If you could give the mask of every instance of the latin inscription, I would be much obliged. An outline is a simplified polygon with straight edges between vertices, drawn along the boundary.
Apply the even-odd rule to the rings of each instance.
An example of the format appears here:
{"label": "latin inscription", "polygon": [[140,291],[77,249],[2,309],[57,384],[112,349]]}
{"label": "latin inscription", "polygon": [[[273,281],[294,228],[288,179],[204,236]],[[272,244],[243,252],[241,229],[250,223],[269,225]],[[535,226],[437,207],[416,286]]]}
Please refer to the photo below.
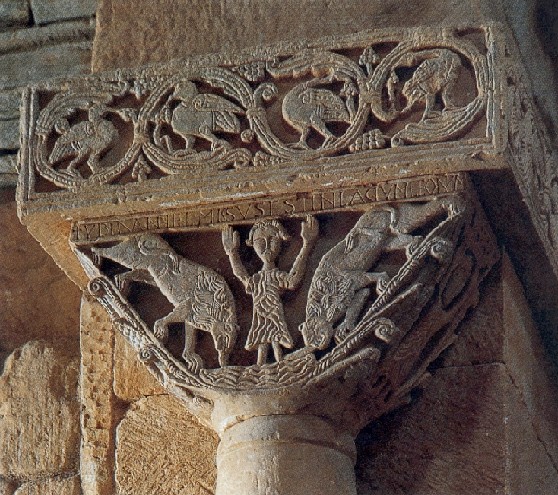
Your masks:
{"label": "latin inscription", "polygon": [[383,182],[366,186],[278,196],[259,200],[238,201],[206,207],[190,207],[158,214],[127,217],[105,221],[91,221],[74,223],[72,230],[71,241],[78,244],[105,241],[120,237],[146,232],[153,232],[173,230],[187,230],[229,224],[237,224],[251,222],[264,218],[296,216],[312,213],[327,212],[339,210],[361,209],[371,204],[425,198],[458,192],[464,189],[465,175],[457,173]]}

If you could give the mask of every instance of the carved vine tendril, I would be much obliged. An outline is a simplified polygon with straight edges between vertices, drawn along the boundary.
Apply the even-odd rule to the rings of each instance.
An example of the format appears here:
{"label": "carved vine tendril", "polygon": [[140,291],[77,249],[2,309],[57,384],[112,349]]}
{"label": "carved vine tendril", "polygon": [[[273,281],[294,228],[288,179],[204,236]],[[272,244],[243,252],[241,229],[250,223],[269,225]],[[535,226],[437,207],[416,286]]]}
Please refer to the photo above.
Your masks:
{"label": "carved vine tendril", "polygon": [[[41,111],[35,126],[34,165],[40,175],[62,188],[77,189],[84,186],[111,183],[128,172],[141,155],[148,161],[147,166],[168,174],[257,166],[271,166],[283,162],[306,163],[342,153],[360,153],[384,147],[407,144],[440,142],[455,139],[475,122],[486,106],[490,83],[487,60],[473,44],[463,39],[442,36],[420,41],[400,41],[387,55],[379,56],[372,45],[362,48],[357,62],[343,54],[317,49],[308,49],[288,58],[254,62],[255,66],[189,68],[170,78],[157,77],[109,83],[99,81],[96,88],[82,92],[71,90],[55,94]],[[452,102],[452,88],[465,69],[468,65],[474,77],[476,94],[470,103],[460,106]],[[282,125],[299,133],[298,141],[290,142],[276,132],[277,122],[270,123],[270,106],[281,103]],[[406,120],[413,111],[425,110],[419,122],[409,122],[399,131],[386,134],[377,128]],[[127,126],[132,135],[126,151],[116,152],[117,144],[129,133],[122,128]],[[144,180],[148,175],[141,170],[134,172],[132,180]],[[404,69],[411,72],[406,81],[400,81],[399,72]],[[286,94],[281,88],[288,82]]]}

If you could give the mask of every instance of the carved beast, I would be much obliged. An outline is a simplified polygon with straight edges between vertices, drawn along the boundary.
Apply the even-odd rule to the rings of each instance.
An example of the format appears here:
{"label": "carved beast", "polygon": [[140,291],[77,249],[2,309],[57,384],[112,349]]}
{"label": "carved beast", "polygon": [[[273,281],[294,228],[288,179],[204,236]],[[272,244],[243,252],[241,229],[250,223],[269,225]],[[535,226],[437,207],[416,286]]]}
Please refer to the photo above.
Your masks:
{"label": "carved beast", "polygon": [[378,262],[383,253],[404,249],[409,259],[414,249],[423,239],[419,236],[414,236],[410,233],[433,220],[437,216],[452,208],[451,199],[434,200],[422,205],[412,204],[402,204],[397,206],[371,210],[363,214],[345,238],[323,256],[313,277],[309,291],[306,310],[306,321],[299,326],[306,345],[313,348],[324,349],[328,347],[333,336],[338,342],[353,328],[370,294],[369,286],[375,282],[377,292],[381,293],[388,281],[388,273],[370,271]]}
{"label": "carved beast", "polygon": [[238,329],[233,296],[224,278],[212,270],[176,254],[169,244],[156,234],[145,234],[132,237],[112,247],[104,248],[91,248],[94,253],[112,260],[127,267],[131,270],[117,276],[116,281],[123,290],[130,281],[141,281],[158,287],[175,308],[171,313],[155,322],[154,334],[163,341],[168,337],[168,324],[173,323],[185,323],[185,343],[183,357],[193,368],[197,369],[203,365],[201,358],[195,353],[196,341],[196,330],[208,331],[212,336],[221,366],[227,366],[229,355],[235,343]]}

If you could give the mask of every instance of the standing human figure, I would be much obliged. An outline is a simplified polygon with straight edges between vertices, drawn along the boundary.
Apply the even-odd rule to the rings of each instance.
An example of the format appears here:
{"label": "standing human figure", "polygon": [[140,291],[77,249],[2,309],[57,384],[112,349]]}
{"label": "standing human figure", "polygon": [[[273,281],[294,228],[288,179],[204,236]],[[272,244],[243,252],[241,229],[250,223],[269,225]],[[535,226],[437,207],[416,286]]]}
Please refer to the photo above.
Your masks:
{"label": "standing human figure", "polygon": [[250,276],[240,258],[238,251],[240,240],[238,233],[229,226],[224,229],[222,234],[223,246],[230,260],[234,275],[242,282],[247,293],[253,296],[253,316],[252,323],[245,346],[247,350],[258,350],[257,364],[261,366],[266,362],[269,346],[271,344],[276,362],[282,360],[282,348],[292,348],[293,341],[286,324],[281,296],[284,291],[296,289],[302,281],[308,257],[318,234],[318,223],[314,217],[308,216],[301,226],[302,247],[289,273],[279,270],[275,264],[282,242],[289,239],[287,232],[277,219],[258,222],[251,228],[246,244],[253,247],[256,253],[263,263],[261,270]]}

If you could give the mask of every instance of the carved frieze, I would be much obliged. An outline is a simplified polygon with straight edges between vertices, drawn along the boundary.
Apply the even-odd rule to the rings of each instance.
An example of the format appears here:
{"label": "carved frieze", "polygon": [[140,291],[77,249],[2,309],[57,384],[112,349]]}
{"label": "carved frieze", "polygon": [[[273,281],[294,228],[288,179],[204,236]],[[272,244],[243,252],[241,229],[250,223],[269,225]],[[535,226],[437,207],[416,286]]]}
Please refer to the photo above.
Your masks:
{"label": "carved frieze", "polygon": [[[453,191],[400,202],[365,203],[327,213],[309,212],[186,228],[181,233],[156,226],[128,235],[112,231],[110,236],[93,236],[88,241],[76,236],[75,250],[91,280],[89,290],[108,311],[117,328],[136,350],[140,359],[170,392],[182,399],[187,407],[218,429],[215,408],[229,397],[258,397],[257,414],[279,414],[288,411],[325,416],[353,431],[405,401],[407,394],[425,378],[428,366],[454,339],[456,329],[468,308],[476,304],[479,283],[497,258],[495,242],[464,176],[458,176],[461,192]],[[138,302],[150,307],[158,296],[167,302],[148,316]],[[331,408],[325,411],[322,395],[326,389],[332,393]],[[207,245],[202,253],[188,244]],[[272,398],[280,393],[281,402]]]}
{"label": "carved frieze", "polygon": [[162,180],[169,176],[187,180],[177,189],[183,193],[201,191],[205,193],[221,188],[261,191],[266,184],[285,188],[284,181],[311,180],[314,175],[337,177],[381,169],[386,161],[407,161],[410,153],[437,152],[442,159],[496,149],[498,138],[497,88],[494,61],[498,31],[493,27],[424,29],[419,37],[414,30],[375,31],[305,43],[286,43],[229,56],[215,56],[133,71],[120,71],[69,81],[54,82],[30,88],[25,98],[26,127],[23,157],[25,170],[24,197],[30,201],[46,202],[46,193],[61,200],[77,197],[62,192],[79,190],[78,203],[122,199],[122,194],[144,194],[148,181],[162,184],[153,186],[164,196],[164,184],[177,192],[176,183]]}
{"label": "carved frieze", "polygon": [[543,123],[531,97],[530,84],[523,69],[511,64],[507,69],[507,82],[509,90],[508,137],[510,155],[516,180],[530,214],[533,223],[543,243],[545,250],[557,276],[558,276],[558,155],[551,144],[547,129]]}

